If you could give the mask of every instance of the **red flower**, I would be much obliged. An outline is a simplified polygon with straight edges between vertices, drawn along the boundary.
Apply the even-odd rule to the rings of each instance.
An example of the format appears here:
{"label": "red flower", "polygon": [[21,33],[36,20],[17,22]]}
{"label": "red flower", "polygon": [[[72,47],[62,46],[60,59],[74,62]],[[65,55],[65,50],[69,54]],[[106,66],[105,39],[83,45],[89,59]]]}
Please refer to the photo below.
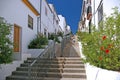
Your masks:
{"label": "red flower", "polygon": [[106,54],[109,54],[110,50],[108,49],[105,50]]}
{"label": "red flower", "polygon": [[103,45],[100,49],[103,50],[104,50],[104,49]]}
{"label": "red flower", "polygon": [[105,36],[103,36],[102,39],[104,40],[108,37]]}
{"label": "red flower", "polygon": [[102,57],[100,55],[99,60],[102,60]]}

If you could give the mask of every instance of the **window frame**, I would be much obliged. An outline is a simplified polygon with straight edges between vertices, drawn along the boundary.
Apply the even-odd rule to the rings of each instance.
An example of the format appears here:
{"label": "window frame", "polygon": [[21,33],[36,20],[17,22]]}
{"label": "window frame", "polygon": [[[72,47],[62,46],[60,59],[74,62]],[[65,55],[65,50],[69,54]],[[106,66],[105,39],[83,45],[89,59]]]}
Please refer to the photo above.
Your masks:
{"label": "window frame", "polygon": [[28,17],[28,27],[33,30],[33,19],[29,14]]}

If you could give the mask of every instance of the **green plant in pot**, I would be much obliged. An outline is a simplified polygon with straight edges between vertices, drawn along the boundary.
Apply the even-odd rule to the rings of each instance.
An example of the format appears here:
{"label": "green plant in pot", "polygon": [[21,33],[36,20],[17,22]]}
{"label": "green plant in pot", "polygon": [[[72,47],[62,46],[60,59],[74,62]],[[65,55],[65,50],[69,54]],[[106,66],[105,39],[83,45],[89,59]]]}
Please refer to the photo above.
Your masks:
{"label": "green plant in pot", "polygon": [[48,44],[48,40],[45,36],[37,35],[36,38],[31,41],[28,46],[29,49],[37,49],[44,48],[46,44],[47,45]]}

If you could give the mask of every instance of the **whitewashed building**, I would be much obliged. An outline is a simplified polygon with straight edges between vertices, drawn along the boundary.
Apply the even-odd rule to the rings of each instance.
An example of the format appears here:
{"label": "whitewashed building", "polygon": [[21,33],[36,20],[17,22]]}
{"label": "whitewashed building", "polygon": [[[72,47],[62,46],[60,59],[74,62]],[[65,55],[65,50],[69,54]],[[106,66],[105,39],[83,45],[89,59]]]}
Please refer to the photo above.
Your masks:
{"label": "whitewashed building", "polygon": [[[11,1],[5,0],[1,0],[0,3],[0,16],[5,18],[5,19],[8,23],[12,24],[14,29],[13,30],[13,40],[15,44],[16,42],[17,47],[14,47],[14,51],[16,54],[15,53],[15,58],[20,58],[18,59],[22,58],[23,55],[27,53],[27,49],[28,49],[27,47],[31,39],[32,40],[34,38],[37,33],[37,28],[40,27],[36,24],[40,23],[38,21],[38,19],[40,15],[39,8],[40,10],[39,6],[40,6],[39,2],[40,4],[40,0],[35,1],[33,0],[9,0]],[[37,4],[39,5],[34,5]]]}
{"label": "whitewashed building", "polygon": [[104,21],[104,14],[107,16],[111,16],[109,15],[113,12],[112,8],[117,7],[115,6],[119,7],[119,12],[120,10],[120,4],[119,6],[120,2],[119,0],[108,0],[110,1],[104,0],[100,0],[94,1],[96,0],[91,0],[92,10],[92,15],[93,13],[92,18],[92,22],[98,29],[98,25],[103,19]]}
{"label": "whitewashed building", "polygon": [[49,4],[50,7],[53,13],[53,23],[55,30],[56,35],[58,32],[61,32],[61,27],[59,26],[59,22],[60,20],[54,7],[53,4]]}
{"label": "whitewashed building", "polygon": [[63,15],[58,15],[59,19],[60,19],[59,24],[61,28],[63,33],[64,33],[65,36],[66,34],[65,33],[66,31],[67,25],[65,17],[61,16]]}
{"label": "whitewashed building", "polygon": [[104,13],[107,17],[108,16],[113,12],[112,8],[116,7],[115,6],[119,7],[119,12],[120,10],[120,4],[119,6],[120,2],[119,0],[108,0],[110,1],[104,0],[96,0],[98,1],[94,0],[84,0],[82,4],[83,4],[82,7],[81,18],[79,24],[78,30],[81,31],[91,32],[91,27],[90,27],[92,24],[96,26],[96,28],[98,28],[98,24],[103,20],[104,20]]}
{"label": "whitewashed building", "polygon": [[47,36],[48,36],[48,33],[55,33],[55,29],[53,23],[53,14],[52,10],[49,5],[47,1],[45,0],[41,0],[40,4],[41,2],[41,4],[40,8],[41,6],[40,11],[41,14],[40,19],[40,31],[39,32]]}
{"label": "whitewashed building", "polygon": [[70,34],[71,33],[71,29],[69,25],[68,24],[65,32],[65,34]]}
{"label": "whitewashed building", "polygon": [[12,63],[4,65],[5,64],[0,65],[0,80],[5,80],[5,77],[11,74],[11,72],[15,70],[23,61],[24,60],[28,57],[31,57],[31,54],[28,53],[28,45],[32,39],[34,39],[38,33],[42,33],[44,35],[48,37],[48,33],[52,33],[63,32],[65,33],[67,24],[65,18],[61,16],[60,14],[58,18],[58,16],[55,10],[55,9],[51,3],[51,8],[50,6],[46,0],[0,0],[0,17],[6,18],[4,19],[9,23],[13,25],[13,29],[12,34],[13,34],[12,39],[15,44],[18,47],[14,47],[14,55],[13,53],[14,61]]}
{"label": "whitewashed building", "polygon": [[88,0],[83,0],[82,7],[81,16],[80,20],[78,24],[78,31],[82,31],[85,32],[83,31],[88,32],[89,30],[89,29],[91,22],[92,11],[91,6],[91,2]]}
{"label": "whitewashed building", "polygon": [[15,59],[12,63],[4,65],[4,64],[1,65],[0,74],[0,80],[5,80],[5,77],[11,74],[11,71],[15,70],[16,67],[20,65],[19,64],[26,58],[31,56],[27,53],[28,49],[28,45],[30,41],[31,40],[37,35],[39,26],[38,23],[39,23],[38,20],[40,16],[40,0],[35,0],[37,1],[33,0],[0,0],[0,17],[4,17],[7,22],[13,25],[13,29],[12,33],[13,35],[12,39],[15,44],[14,51],[14,59]]}

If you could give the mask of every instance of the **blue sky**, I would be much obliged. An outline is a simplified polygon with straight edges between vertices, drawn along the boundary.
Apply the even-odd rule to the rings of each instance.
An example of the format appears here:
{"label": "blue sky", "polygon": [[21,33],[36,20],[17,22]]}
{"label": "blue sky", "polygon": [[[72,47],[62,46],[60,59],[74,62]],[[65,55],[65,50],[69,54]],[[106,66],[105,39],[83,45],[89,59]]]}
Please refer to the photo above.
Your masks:
{"label": "blue sky", "polygon": [[75,34],[78,28],[78,23],[80,19],[81,10],[82,4],[82,0],[46,0],[49,2],[47,3],[52,3],[54,6],[58,14],[62,14],[66,19],[67,24],[70,25],[72,32]]}

